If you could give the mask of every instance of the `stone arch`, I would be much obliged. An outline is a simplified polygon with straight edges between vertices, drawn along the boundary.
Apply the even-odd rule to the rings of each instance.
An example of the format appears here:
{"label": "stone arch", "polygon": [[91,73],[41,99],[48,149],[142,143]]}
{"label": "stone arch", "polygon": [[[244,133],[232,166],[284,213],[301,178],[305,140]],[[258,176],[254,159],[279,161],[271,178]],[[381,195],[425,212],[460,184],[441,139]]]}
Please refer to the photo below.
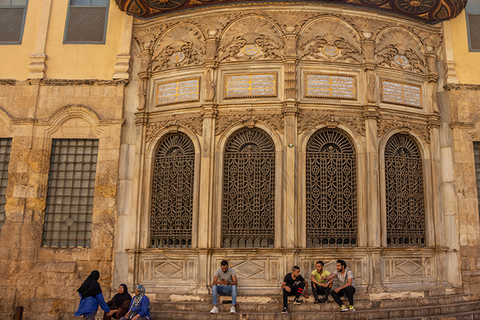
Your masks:
{"label": "stone arch", "polygon": [[220,40],[218,48],[218,61],[258,59],[280,59],[284,53],[284,41],[282,32],[278,25],[271,20],[261,16],[254,15],[250,15],[234,21],[226,27],[220,36]]}
{"label": "stone arch", "polygon": [[4,109],[1,106],[0,109],[0,120],[3,124],[2,128],[5,128],[5,130],[0,130],[0,134],[10,136],[13,132],[13,128],[11,128],[11,123],[13,119],[11,115]]}
{"label": "stone arch", "polygon": [[97,136],[103,131],[99,128],[101,124],[101,121],[98,115],[91,109],[85,106],[81,105],[69,105],[62,108],[53,114],[46,122],[49,127],[46,131],[47,134],[50,135],[54,134],[63,124],[69,120],[74,119],[81,119],[88,123],[91,127],[91,129]]}

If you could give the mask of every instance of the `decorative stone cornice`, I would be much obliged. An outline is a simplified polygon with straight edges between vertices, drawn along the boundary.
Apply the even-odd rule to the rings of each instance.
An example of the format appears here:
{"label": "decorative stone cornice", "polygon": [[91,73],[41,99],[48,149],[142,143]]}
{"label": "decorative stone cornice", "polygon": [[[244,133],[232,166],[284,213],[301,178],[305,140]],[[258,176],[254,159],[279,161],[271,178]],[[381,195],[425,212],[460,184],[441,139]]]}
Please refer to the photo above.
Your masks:
{"label": "decorative stone cornice", "polygon": [[217,115],[217,119],[215,123],[215,135],[218,135],[222,133],[228,128],[233,125],[240,123],[242,123],[248,126],[254,126],[258,122],[264,122],[278,132],[283,133],[284,131],[284,126],[283,119],[284,115],[279,113],[268,113],[264,111],[260,112],[255,112],[251,109],[241,112],[237,111],[233,112],[222,112]]}
{"label": "decorative stone cornice", "polygon": [[128,82],[121,80],[122,81],[106,80],[87,79],[85,80],[73,80],[53,79],[46,79],[42,81],[43,85],[60,86],[73,86],[80,85],[97,86],[101,85],[106,86],[111,86],[124,85]]}
{"label": "decorative stone cornice", "polygon": [[453,84],[448,84],[444,86],[444,89],[447,90],[451,91],[454,90],[466,90],[479,91],[480,89],[480,84],[463,84],[451,83]]}
{"label": "decorative stone cornice", "polygon": [[198,114],[178,115],[174,115],[163,117],[154,120],[149,118],[146,128],[146,142],[151,141],[159,131],[170,126],[183,126],[188,128],[200,136],[203,134],[203,118],[202,114],[196,113]]}
{"label": "decorative stone cornice", "polygon": [[298,122],[297,126],[298,130],[298,133],[303,133],[302,132],[315,126],[320,124],[324,124],[335,127],[341,124],[345,125],[350,128],[354,131],[363,136],[365,135],[365,118],[364,114],[357,112],[340,111],[326,110],[300,110],[298,117]]}

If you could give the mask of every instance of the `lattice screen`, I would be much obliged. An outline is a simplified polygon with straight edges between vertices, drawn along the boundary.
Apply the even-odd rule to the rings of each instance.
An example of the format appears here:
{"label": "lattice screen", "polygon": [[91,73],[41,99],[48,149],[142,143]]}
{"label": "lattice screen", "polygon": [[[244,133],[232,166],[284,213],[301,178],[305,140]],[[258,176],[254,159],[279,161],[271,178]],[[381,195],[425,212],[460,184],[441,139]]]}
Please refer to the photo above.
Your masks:
{"label": "lattice screen", "polygon": [[191,247],[192,233],[193,194],[194,172],[195,152],[193,143],[188,136],[183,133],[175,133],[167,136],[159,144],[156,150],[154,162],[152,191],[151,214],[150,244],[152,248],[171,247],[182,248]]}
{"label": "lattice screen", "polygon": [[342,246],[355,246],[357,242],[357,208],[356,157],[353,145],[348,137],[342,131],[326,129],[317,131],[309,140],[306,151],[306,227],[307,247]]}
{"label": "lattice screen", "polygon": [[222,233],[223,247],[227,248],[246,247],[273,247],[274,243],[275,223],[275,150],[273,141],[263,130],[246,128],[238,131],[229,139],[226,145],[224,163]]}
{"label": "lattice screen", "polygon": [[423,183],[422,162],[421,156],[417,146],[411,137],[405,134],[396,134],[390,138],[386,146],[385,153],[386,212],[387,218],[387,245],[392,247],[407,246],[425,246],[425,216]]}
{"label": "lattice screen", "polygon": [[89,247],[91,242],[92,219],[98,144],[98,140],[76,139],[53,139],[52,148],[45,214],[43,237],[43,246],[50,247]]}
{"label": "lattice screen", "polygon": [[12,138],[2,138],[0,141],[0,231],[5,222],[5,218],[6,218],[5,214],[6,194],[6,190],[8,182],[8,169],[10,157]]}

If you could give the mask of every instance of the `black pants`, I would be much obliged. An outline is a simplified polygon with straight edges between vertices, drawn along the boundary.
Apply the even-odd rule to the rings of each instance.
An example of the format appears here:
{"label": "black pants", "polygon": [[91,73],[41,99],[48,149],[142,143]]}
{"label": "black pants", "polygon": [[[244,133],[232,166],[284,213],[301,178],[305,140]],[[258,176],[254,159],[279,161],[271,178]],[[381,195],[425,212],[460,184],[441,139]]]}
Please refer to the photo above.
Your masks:
{"label": "black pants", "polygon": [[295,299],[298,299],[302,293],[304,288],[305,288],[305,282],[301,281],[298,286],[288,286],[292,289],[290,290],[292,291],[288,292],[284,289],[283,290],[283,304],[284,308],[287,308],[288,299],[288,295],[289,296],[295,295]]}
{"label": "black pants", "polygon": [[343,306],[342,300],[339,298],[342,296],[346,295],[348,299],[349,303],[349,305],[353,305],[353,296],[356,290],[353,286],[349,286],[344,289],[340,290],[337,294],[335,291],[331,291],[331,295],[337,304],[341,306],[342,304]]}
{"label": "black pants", "polygon": [[326,287],[320,286],[313,282],[311,282],[312,286],[312,289],[315,300],[319,299],[319,295],[324,295],[324,297],[327,301],[328,300],[328,296],[330,293],[331,287]]}

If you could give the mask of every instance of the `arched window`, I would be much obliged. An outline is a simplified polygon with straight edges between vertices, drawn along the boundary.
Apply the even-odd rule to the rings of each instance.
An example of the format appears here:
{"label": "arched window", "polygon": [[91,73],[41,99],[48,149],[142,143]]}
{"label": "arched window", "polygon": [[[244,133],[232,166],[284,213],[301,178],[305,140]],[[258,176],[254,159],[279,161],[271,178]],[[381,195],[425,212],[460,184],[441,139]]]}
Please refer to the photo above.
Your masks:
{"label": "arched window", "polygon": [[331,129],[323,129],[316,132],[307,143],[306,154],[306,227],[307,247],[338,246],[355,246],[357,242],[357,195],[356,172],[356,157],[354,148],[349,138],[342,131]]}
{"label": "arched window", "polygon": [[168,135],[159,143],[155,153],[153,173],[151,210],[150,243],[152,248],[158,248],[167,247],[184,248],[191,247],[192,228],[193,189],[195,152],[193,143],[187,135],[183,133],[174,133]]}
{"label": "arched window", "polygon": [[387,241],[387,246],[425,246],[425,216],[423,184],[422,161],[418,147],[411,137],[405,134],[396,134],[391,137],[386,146],[385,153],[385,169],[386,203]]}
{"label": "arched window", "polygon": [[273,247],[274,243],[275,223],[274,219],[275,213],[275,150],[273,140],[262,130],[254,128],[245,128],[234,133],[226,143],[224,163],[223,196],[222,237],[223,248],[246,247]]}

